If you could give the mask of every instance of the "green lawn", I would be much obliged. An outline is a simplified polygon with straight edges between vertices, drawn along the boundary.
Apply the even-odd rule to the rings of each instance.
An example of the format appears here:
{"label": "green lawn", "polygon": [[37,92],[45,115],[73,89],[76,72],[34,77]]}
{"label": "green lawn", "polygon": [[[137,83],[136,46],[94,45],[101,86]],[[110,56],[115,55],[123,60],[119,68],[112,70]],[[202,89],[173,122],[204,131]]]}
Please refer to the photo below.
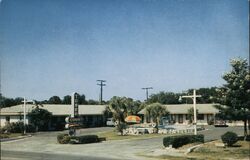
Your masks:
{"label": "green lawn", "polygon": [[239,141],[232,147],[224,147],[226,148],[221,147],[217,147],[215,146],[215,142],[211,143],[204,144],[202,147],[196,149],[192,152],[186,155],[180,156],[160,155],[162,156],[144,156],[146,157],[158,160],[204,160],[249,160],[250,156],[250,142],[244,141]]}
{"label": "green lawn", "polygon": [[248,141],[239,141],[232,147],[224,147],[226,148],[220,147],[216,147],[214,143],[205,144],[205,145],[200,148],[189,154],[189,156],[199,159],[209,159],[213,160],[226,159],[249,159],[250,157],[250,142]]}

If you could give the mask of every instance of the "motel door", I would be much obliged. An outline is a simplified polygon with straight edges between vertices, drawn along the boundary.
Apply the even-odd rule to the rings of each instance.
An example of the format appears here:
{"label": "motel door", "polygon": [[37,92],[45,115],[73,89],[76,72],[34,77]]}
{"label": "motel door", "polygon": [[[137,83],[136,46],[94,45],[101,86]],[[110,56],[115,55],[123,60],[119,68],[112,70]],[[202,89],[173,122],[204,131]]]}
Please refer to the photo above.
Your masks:
{"label": "motel door", "polygon": [[178,116],[178,123],[183,123],[183,116],[184,115],[180,114]]}

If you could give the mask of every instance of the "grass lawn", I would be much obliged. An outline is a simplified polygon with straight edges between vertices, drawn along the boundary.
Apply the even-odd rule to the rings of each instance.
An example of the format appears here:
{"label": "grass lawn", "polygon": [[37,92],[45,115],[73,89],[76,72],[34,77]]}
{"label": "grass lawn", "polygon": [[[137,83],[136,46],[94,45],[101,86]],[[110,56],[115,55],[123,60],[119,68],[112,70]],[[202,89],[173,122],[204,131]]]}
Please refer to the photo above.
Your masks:
{"label": "grass lawn", "polygon": [[21,133],[12,133],[8,134],[0,134],[0,139],[5,138],[11,138],[20,136],[24,135]]}
{"label": "grass lawn", "polygon": [[146,157],[159,160],[183,160],[249,160],[250,158],[250,142],[244,141],[239,141],[232,147],[217,147],[215,146],[215,142],[211,143],[204,144],[202,147],[196,149],[192,152],[187,155],[179,156],[166,155],[156,156],[144,156]]}
{"label": "grass lawn", "polygon": [[106,137],[106,140],[117,140],[132,139],[144,139],[148,138],[161,137],[165,137],[169,135],[161,134],[151,134],[135,135],[126,135],[122,136],[117,134],[117,132],[113,131],[108,131],[106,132],[100,132],[96,134],[100,137]]}
{"label": "grass lawn", "polygon": [[213,160],[226,159],[233,159],[237,160],[241,159],[248,160],[250,159],[250,142],[248,141],[239,141],[232,147],[224,147],[226,148],[220,147],[216,147],[214,143],[210,143],[206,144],[200,148],[199,148],[188,155],[198,159],[209,159]]}

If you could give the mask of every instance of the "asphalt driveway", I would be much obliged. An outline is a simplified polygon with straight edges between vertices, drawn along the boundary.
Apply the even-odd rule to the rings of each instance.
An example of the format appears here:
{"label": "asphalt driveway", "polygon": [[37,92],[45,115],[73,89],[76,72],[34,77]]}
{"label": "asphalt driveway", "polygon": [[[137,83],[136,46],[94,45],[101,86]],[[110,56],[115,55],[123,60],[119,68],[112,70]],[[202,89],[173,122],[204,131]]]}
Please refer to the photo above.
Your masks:
{"label": "asphalt driveway", "polygon": [[[32,137],[21,140],[13,141],[6,142],[2,143],[2,153],[3,159],[11,155],[11,152],[17,154],[21,152],[23,153],[30,153],[26,155],[32,155],[37,154],[36,157],[40,157],[40,159],[44,159],[42,155],[47,154],[55,159],[60,159],[61,155],[71,156],[71,158],[68,157],[67,159],[75,159],[79,158],[84,159],[87,157],[91,157],[94,159],[124,159],[122,160],[131,159],[138,159],[136,160],[145,159],[145,157],[136,156],[139,153],[149,153],[159,148],[163,148],[162,141],[162,137],[146,139],[120,140],[106,141],[99,143],[86,144],[82,145],[60,144],[57,143],[56,135],[63,132],[45,132],[36,134]],[[243,127],[237,127],[217,128],[208,126],[206,130],[199,132],[205,135],[206,142],[215,139],[219,139],[222,134],[228,131],[233,131],[241,135],[242,135],[243,131]],[[94,134],[98,132],[102,132],[106,131],[113,130],[113,128],[104,127],[102,128],[92,128],[80,130],[81,134]],[[64,131],[65,133],[68,131]],[[21,157],[18,158],[21,159]]]}

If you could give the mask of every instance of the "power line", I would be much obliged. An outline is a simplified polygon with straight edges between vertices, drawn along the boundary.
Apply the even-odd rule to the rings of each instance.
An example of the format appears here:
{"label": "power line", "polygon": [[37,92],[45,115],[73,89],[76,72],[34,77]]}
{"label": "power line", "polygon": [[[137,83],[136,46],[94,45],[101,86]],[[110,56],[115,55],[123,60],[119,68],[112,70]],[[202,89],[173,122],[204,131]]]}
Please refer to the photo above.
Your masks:
{"label": "power line", "polygon": [[149,89],[153,89],[153,87],[146,87],[141,89],[146,90],[146,99],[148,102],[148,91]]}
{"label": "power line", "polygon": [[103,100],[103,86],[106,86],[106,84],[103,84],[107,81],[105,80],[98,80],[96,81],[101,83],[96,84],[100,86],[100,104],[102,104]]}

